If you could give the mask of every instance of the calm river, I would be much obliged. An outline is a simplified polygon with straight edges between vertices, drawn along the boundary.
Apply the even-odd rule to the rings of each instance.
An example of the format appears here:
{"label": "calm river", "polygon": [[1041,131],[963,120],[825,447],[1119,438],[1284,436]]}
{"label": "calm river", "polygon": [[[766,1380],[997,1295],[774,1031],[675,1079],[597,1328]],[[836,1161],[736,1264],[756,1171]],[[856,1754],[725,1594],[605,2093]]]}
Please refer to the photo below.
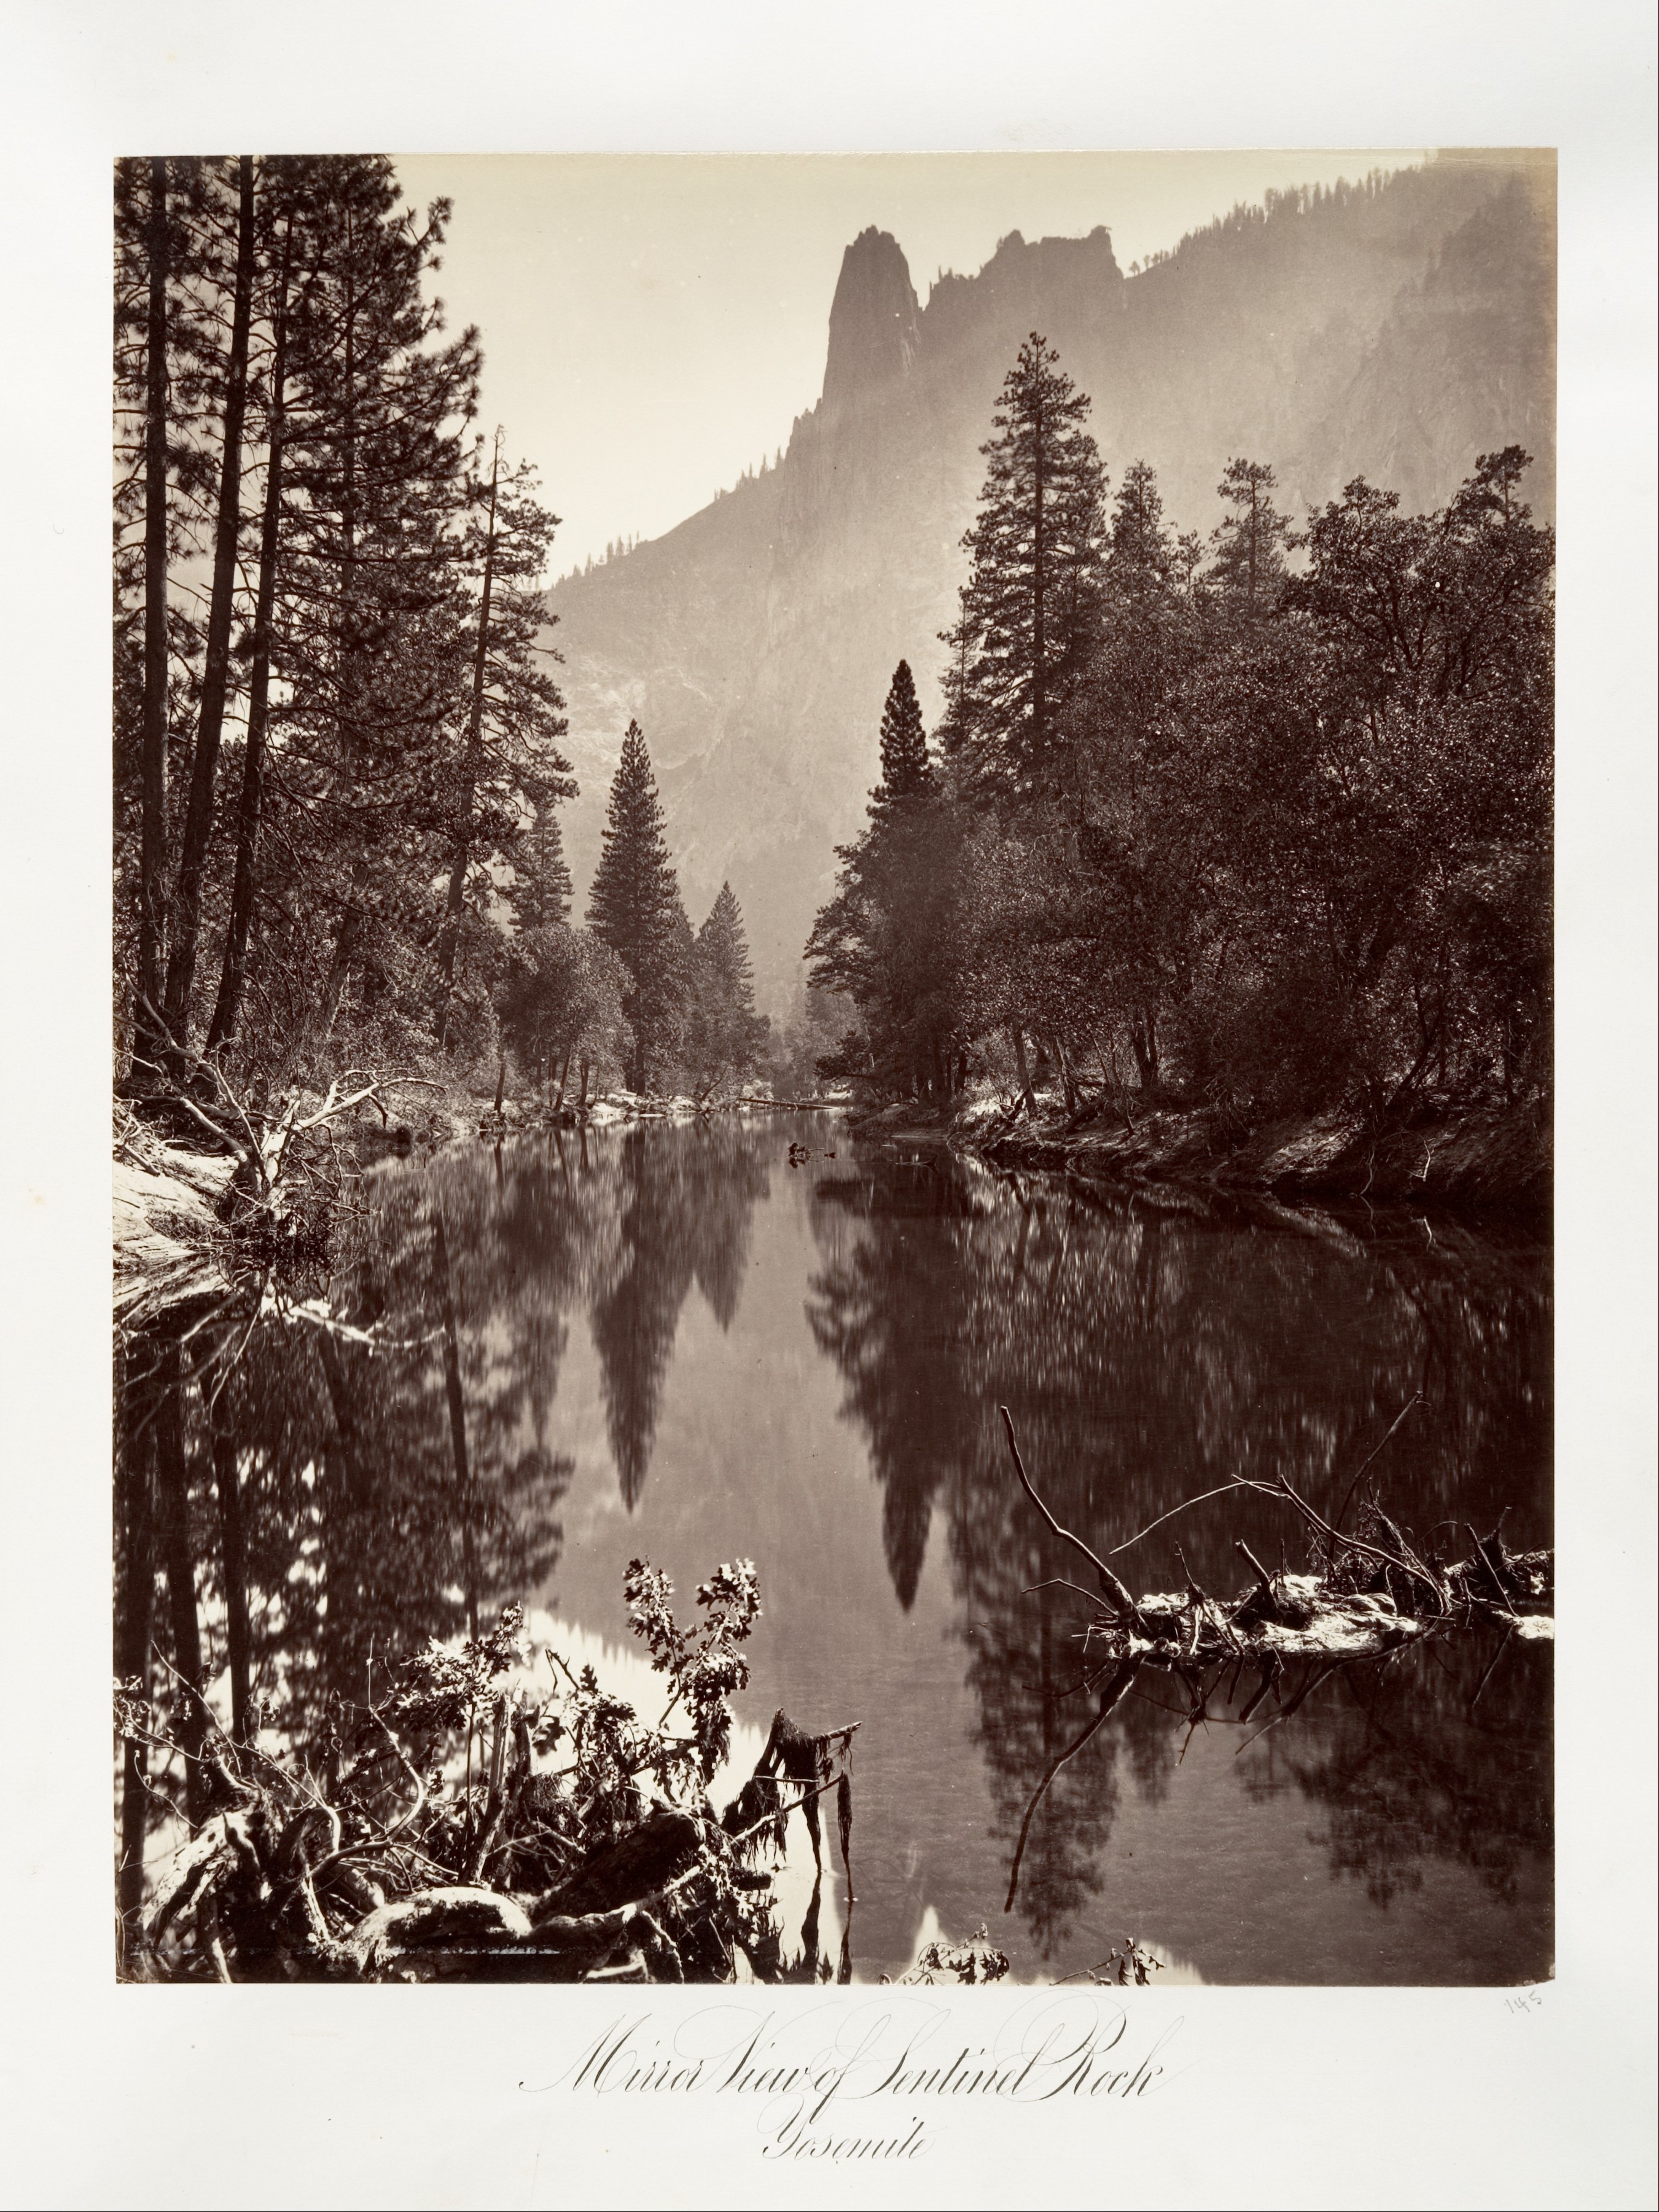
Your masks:
{"label": "calm river", "polygon": [[[1241,1983],[1505,1983],[1546,1975],[1553,1961],[1551,1647],[1480,1633],[1331,1676],[1291,1715],[1247,1678],[1194,1729],[1178,1680],[1152,1675],[1054,1783],[1034,1820],[1012,1910],[1003,1911],[1016,1837],[1042,1774],[1091,1714],[1079,1595],[1041,1583],[1080,1564],[1044,1539],[1012,1479],[994,1409],[1012,1407],[1031,1473],[1063,1521],[1109,1546],[1235,1473],[1283,1473],[1330,1511],[1409,1400],[1420,1399],[1363,1478],[1393,1517],[1455,1558],[1499,1518],[1516,1549],[1551,1540],[1551,1300],[1547,1252],[1436,1222],[1214,1212],[867,1148],[832,1116],[800,1115],[565,1133],[377,1170],[365,1180],[358,1249],[331,1294],[380,1346],[325,1340],[301,1322],[258,1328],[215,1409],[220,1449],[237,1452],[256,1682],[320,1719],[331,1691],[361,1696],[368,1667],[522,1599],[585,1650],[627,1644],[620,1586],[636,1554],[667,1568],[683,1600],[720,1560],[753,1558],[764,1603],[740,1716],[763,1735],[775,1705],[814,1731],[857,1719],[852,1954],[859,1979],[904,1972],[923,1938],[988,1928],[1024,1979],[1081,1971],[1133,1935],[1167,1964],[1162,1978]],[[1243,1588],[1236,1538],[1273,1562],[1306,1563],[1298,1525],[1267,1498],[1201,1504],[1116,1559],[1135,1589],[1178,1587],[1176,1542],[1207,1589]],[[190,1514],[207,1636],[224,1616],[208,1441],[196,1440]],[[451,1378],[459,1380],[467,1482],[457,1486]]]}

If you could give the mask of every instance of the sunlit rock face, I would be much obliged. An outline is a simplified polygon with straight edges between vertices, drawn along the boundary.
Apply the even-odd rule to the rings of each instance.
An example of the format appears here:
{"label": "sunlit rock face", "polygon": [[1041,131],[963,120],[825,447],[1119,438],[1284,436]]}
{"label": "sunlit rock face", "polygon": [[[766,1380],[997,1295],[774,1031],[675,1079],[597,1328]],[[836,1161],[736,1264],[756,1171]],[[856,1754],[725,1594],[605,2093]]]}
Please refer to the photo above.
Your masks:
{"label": "sunlit rock face", "polygon": [[1553,514],[1553,177],[1549,168],[1494,158],[1445,158],[1357,193],[1228,217],[1145,270],[1122,271],[1103,226],[1081,239],[1006,240],[976,276],[944,275],[920,305],[900,243],[872,228],[848,245],[831,307],[823,394],[797,422],[781,466],[744,481],[671,532],[552,592],[581,800],[567,814],[567,844],[580,887],[598,858],[605,792],[630,714],[647,730],[689,908],[699,921],[728,877],[745,913],[762,1006],[786,1004],[811,921],[834,877],[834,846],[856,833],[876,771],[878,718],[895,663],[908,659],[930,717],[965,560],[960,541],[973,516],[1000,384],[1023,337],[1040,330],[1093,404],[1092,427],[1113,483],[1136,459],[1154,465],[1174,526],[1208,532],[1217,518],[1216,483],[1232,456],[1271,461],[1292,515],[1364,473],[1417,509],[1443,501],[1485,452],[1518,441],[1536,457],[1530,495],[1540,517]]}

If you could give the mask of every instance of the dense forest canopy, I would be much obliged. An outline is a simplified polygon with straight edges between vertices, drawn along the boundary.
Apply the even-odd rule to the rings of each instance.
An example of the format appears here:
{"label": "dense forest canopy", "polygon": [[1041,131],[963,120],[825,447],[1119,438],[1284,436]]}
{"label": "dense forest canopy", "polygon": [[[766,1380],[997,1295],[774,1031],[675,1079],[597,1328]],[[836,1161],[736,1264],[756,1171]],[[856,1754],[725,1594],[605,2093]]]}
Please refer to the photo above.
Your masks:
{"label": "dense forest canopy", "polygon": [[1133,464],[1109,501],[1087,412],[1053,349],[1033,332],[1006,377],[968,555],[937,742],[893,779],[888,751],[915,690],[902,662],[883,724],[883,779],[806,948],[816,987],[848,1000],[856,1018],[820,1066],[885,1092],[950,1100],[976,1066],[1007,1065],[1030,1102],[1029,1040],[1077,1110],[1085,1093],[1176,1094],[1253,1115],[1348,1105],[1382,1116],[1425,1100],[1534,1098],[1549,1082],[1553,539],[1523,497],[1529,456],[1516,445],[1485,455],[1443,509],[1407,515],[1395,493],[1357,478],[1298,527],[1276,507],[1271,465],[1234,458],[1217,489],[1223,513],[1207,542],[1167,528],[1153,471]]}
{"label": "dense forest canopy", "polygon": [[532,1083],[579,1078],[707,1090],[756,1073],[769,1034],[756,1015],[740,909],[728,887],[694,939],[661,839],[638,851],[641,820],[656,804],[643,735],[635,729],[612,803],[627,880],[598,884],[591,930],[574,929],[558,809],[576,795],[542,593],[558,520],[542,501],[533,471],[474,430],[482,355],[476,331],[449,336],[434,288],[450,208],[410,209],[385,157],[123,161],[116,176],[115,803],[118,1036],[130,1092],[207,1082],[209,1062],[256,1094],[353,1066],[398,1066],[465,1082],[507,1056]]}

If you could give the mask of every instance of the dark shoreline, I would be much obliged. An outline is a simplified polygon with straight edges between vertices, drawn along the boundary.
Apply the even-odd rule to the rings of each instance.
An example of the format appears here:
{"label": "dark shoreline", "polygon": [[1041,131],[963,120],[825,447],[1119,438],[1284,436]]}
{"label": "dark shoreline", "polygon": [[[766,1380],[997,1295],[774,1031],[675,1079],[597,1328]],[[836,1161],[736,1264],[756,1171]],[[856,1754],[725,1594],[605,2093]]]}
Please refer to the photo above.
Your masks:
{"label": "dark shoreline", "polygon": [[1159,1108],[1084,1118],[1042,1110],[1035,1121],[962,1113],[953,1116],[901,1103],[851,1120],[850,1133],[866,1139],[945,1147],[999,1168],[1042,1170],[1124,1189],[1171,1187],[1199,1194],[1263,1197],[1291,1205],[1311,1202],[1404,1206],[1424,1212],[1502,1218],[1547,1237],[1553,1202],[1552,1127],[1546,1103],[1418,1114],[1404,1122],[1376,1127],[1349,1112],[1278,1117],[1246,1129],[1216,1109]]}

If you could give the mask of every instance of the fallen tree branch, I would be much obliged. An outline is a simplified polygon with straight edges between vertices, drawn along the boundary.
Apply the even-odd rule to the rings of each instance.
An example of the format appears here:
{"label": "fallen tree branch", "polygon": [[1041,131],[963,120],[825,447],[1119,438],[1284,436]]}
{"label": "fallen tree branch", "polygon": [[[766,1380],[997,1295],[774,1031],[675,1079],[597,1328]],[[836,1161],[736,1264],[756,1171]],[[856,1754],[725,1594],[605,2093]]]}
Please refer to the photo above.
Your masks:
{"label": "fallen tree branch", "polygon": [[1054,1533],[1079,1551],[1094,1566],[1102,1588],[1120,1614],[1138,1628],[1145,1628],[1136,1602],[1119,1577],[1083,1540],[1060,1524],[1037,1492],[1026,1471],[1018,1445],[1014,1426],[1009,1409],[1005,1406],[999,1408],[1017,1474],[1025,1492]]}

